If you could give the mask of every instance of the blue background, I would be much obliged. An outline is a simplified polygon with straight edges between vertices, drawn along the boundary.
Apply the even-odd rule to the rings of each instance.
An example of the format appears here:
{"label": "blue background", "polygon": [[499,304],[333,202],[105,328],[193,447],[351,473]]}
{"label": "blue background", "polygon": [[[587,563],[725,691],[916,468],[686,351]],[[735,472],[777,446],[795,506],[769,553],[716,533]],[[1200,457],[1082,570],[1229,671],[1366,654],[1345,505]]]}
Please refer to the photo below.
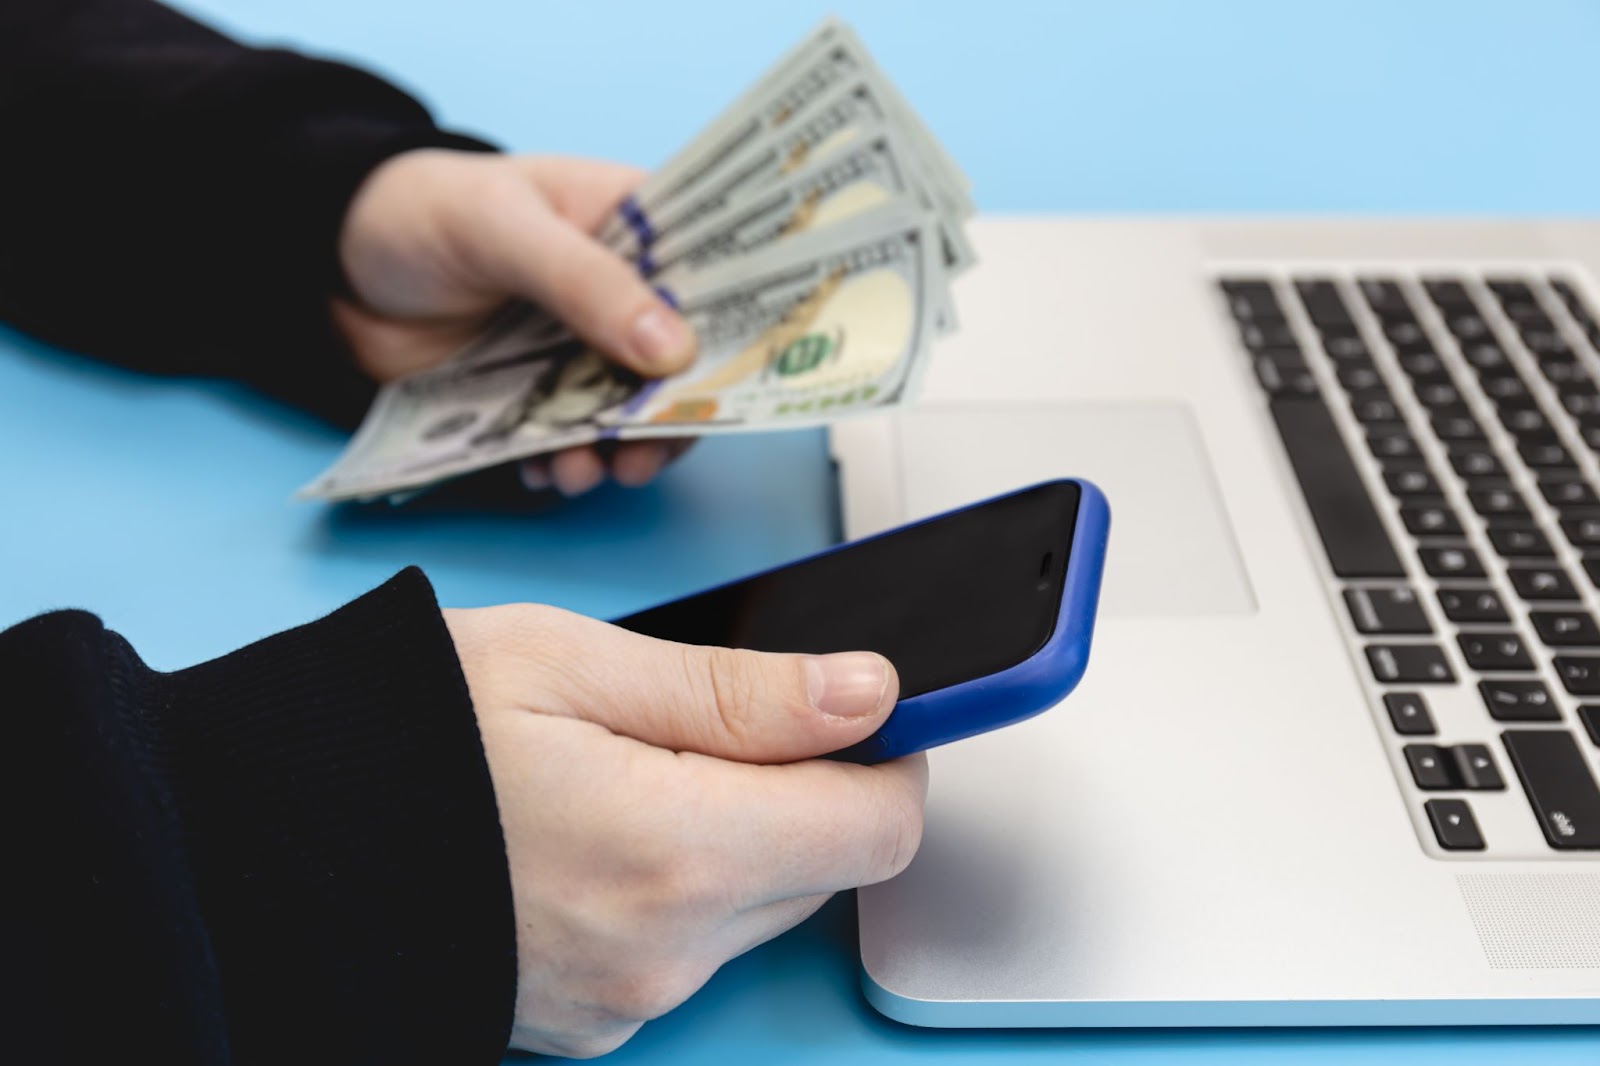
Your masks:
{"label": "blue background", "polygon": [[[1593,213],[1600,204],[1600,140],[1593,136],[1600,6],[1575,0],[1513,3],[1120,3],[879,0],[832,5],[852,22],[970,176],[982,210],[1108,212]],[[821,436],[811,432],[705,443],[648,490],[606,490],[558,510],[376,514],[291,503],[287,494],[333,457],[341,439],[326,428],[226,386],[152,381],[65,357],[0,331],[1,624],[56,605],[99,610],[158,666],[179,667],[328,610],[411,562],[425,566],[449,605],[540,599],[606,617],[820,547],[834,530]],[[424,96],[444,121],[519,149],[615,157],[649,166],[663,159],[831,7],[811,2],[688,0],[665,4],[491,0],[192,0],[182,5],[242,34],[355,59]],[[1596,1030],[925,1032],[884,1021],[858,995],[851,904],[843,899],[795,932],[730,964],[686,1006],[648,1027],[611,1062],[813,1062],[1344,1063],[1356,1058],[1413,1063],[1600,1062]]]}

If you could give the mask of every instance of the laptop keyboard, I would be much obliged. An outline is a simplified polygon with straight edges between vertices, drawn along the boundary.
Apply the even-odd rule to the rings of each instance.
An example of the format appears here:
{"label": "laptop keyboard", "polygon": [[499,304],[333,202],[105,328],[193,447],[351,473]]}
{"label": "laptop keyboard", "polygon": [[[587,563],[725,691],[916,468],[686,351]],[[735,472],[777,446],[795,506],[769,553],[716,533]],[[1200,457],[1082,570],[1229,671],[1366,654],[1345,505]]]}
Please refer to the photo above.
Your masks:
{"label": "laptop keyboard", "polygon": [[1434,855],[1494,858],[1593,857],[1600,841],[1600,629],[1600,386],[1596,385],[1600,331],[1595,308],[1572,279],[1532,271],[1229,276],[1218,282],[1321,542],[1352,641],[1368,675],[1377,723],[1424,845]]}

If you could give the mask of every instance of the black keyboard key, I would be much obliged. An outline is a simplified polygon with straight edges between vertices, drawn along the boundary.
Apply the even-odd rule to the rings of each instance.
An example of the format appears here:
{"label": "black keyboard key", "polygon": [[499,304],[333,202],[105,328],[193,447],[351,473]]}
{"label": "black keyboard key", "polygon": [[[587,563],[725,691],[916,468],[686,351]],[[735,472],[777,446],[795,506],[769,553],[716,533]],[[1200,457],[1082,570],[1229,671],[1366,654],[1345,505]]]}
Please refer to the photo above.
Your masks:
{"label": "black keyboard key", "polygon": [[1254,293],[1263,293],[1272,297],[1273,290],[1272,283],[1267,278],[1251,277],[1231,277],[1219,279],[1218,286],[1229,296]]}
{"label": "black keyboard key", "polygon": [[1484,373],[1480,378],[1480,384],[1493,403],[1500,404],[1525,401],[1529,395],[1527,387],[1523,380],[1513,372]]}
{"label": "black keyboard key", "polygon": [[1453,851],[1467,851],[1484,850],[1485,842],[1465,799],[1441,799],[1426,800],[1424,807],[1437,841],[1442,849]]}
{"label": "black keyboard key", "polygon": [[1498,790],[1504,789],[1505,783],[1487,746],[1480,744],[1462,744],[1449,750],[1455,765],[1456,777],[1466,789],[1477,791]]}
{"label": "black keyboard key", "polygon": [[1399,350],[1413,349],[1421,345],[1425,350],[1428,344],[1427,336],[1422,326],[1413,318],[1392,317],[1385,320],[1383,324],[1383,332],[1392,345]]}
{"label": "black keyboard key", "polygon": [[1600,555],[1591,555],[1584,555],[1582,562],[1584,566],[1584,573],[1589,576],[1589,583],[1596,587],[1600,587]]}
{"label": "black keyboard key", "polygon": [[1554,324],[1542,306],[1534,298],[1504,303],[1503,309],[1509,318],[1511,318],[1521,333],[1531,329],[1549,330],[1554,328]]}
{"label": "black keyboard key", "polygon": [[1600,499],[1585,481],[1563,477],[1550,477],[1539,481],[1540,492],[1552,506],[1565,510],[1573,508],[1600,506]]}
{"label": "black keyboard key", "polygon": [[1295,286],[1310,318],[1320,328],[1335,326],[1349,326],[1353,320],[1334,282],[1324,279],[1303,279],[1297,281]]}
{"label": "black keyboard key", "polygon": [[1386,389],[1377,388],[1350,395],[1351,409],[1356,419],[1366,425],[1401,423],[1401,417],[1397,407]]}
{"label": "black keyboard key", "polygon": [[1527,601],[1553,601],[1577,599],[1577,591],[1567,573],[1559,566],[1548,564],[1535,565],[1529,564],[1516,564],[1508,567],[1508,576],[1517,592]]}
{"label": "black keyboard key", "polygon": [[1487,340],[1462,345],[1462,354],[1467,363],[1480,374],[1505,371],[1512,368],[1509,358],[1497,343]]}
{"label": "black keyboard key", "polygon": [[1539,367],[1544,377],[1559,390],[1572,383],[1583,379],[1587,376],[1580,363],[1568,351],[1545,355],[1539,361]]}
{"label": "black keyboard key", "polygon": [[1483,565],[1475,552],[1465,545],[1425,546],[1419,549],[1418,554],[1426,572],[1432,577],[1444,579],[1461,578],[1480,578],[1485,576]]}
{"label": "black keyboard key", "polygon": [[1589,517],[1563,517],[1560,521],[1560,525],[1569,542],[1580,549],[1596,547],[1600,547],[1600,517],[1591,516]]}
{"label": "black keyboard key", "polygon": [[1497,553],[1504,557],[1553,558],[1554,553],[1547,537],[1537,528],[1514,526],[1499,526],[1491,525],[1487,533]]}
{"label": "black keyboard key", "polygon": [[1434,497],[1440,494],[1439,485],[1427,467],[1412,466],[1402,468],[1386,470],[1383,475],[1385,483],[1394,495],[1402,498],[1422,496]]}
{"label": "black keyboard key", "polygon": [[1365,647],[1366,656],[1377,680],[1387,684],[1437,683],[1454,683],[1455,676],[1441,648],[1430,644],[1372,644]]}
{"label": "black keyboard key", "polygon": [[[1570,397],[1585,397],[1589,398],[1600,396],[1600,387],[1586,374],[1582,374],[1560,385],[1557,391],[1563,399]],[[1584,412],[1570,409],[1575,415],[1592,414],[1592,411]],[[1572,364],[1581,366],[1576,358],[1568,359]]]}
{"label": "black keyboard key", "polygon": [[1262,349],[1281,346],[1292,346],[1296,344],[1295,334],[1286,322],[1265,320],[1240,322],[1240,337],[1245,346],[1253,352]]}
{"label": "black keyboard key", "polygon": [[1437,596],[1446,617],[1452,621],[1461,624],[1509,623],[1509,615],[1497,591],[1487,586],[1462,588],[1445,588],[1438,590]]}
{"label": "black keyboard key", "polygon": [[1272,413],[1334,573],[1342,578],[1402,578],[1406,573],[1327,406],[1319,398],[1281,397],[1271,400]]}
{"label": "black keyboard key", "polygon": [[1513,278],[1498,277],[1485,280],[1487,285],[1502,304],[1518,302],[1532,302],[1534,298],[1531,290],[1526,282]]}
{"label": "black keyboard key", "polygon": [[1572,695],[1585,696],[1600,695],[1600,656],[1559,655],[1554,657],[1553,664],[1557,674],[1566,690]]}
{"label": "black keyboard key", "polygon": [[1443,790],[1457,787],[1452,762],[1443,748],[1432,744],[1408,744],[1402,749],[1417,787],[1424,790]]}
{"label": "black keyboard key", "polygon": [[1403,372],[1414,382],[1452,381],[1451,375],[1438,354],[1433,352],[1409,352],[1398,356],[1398,362]]}
{"label": "black keyboard key", "polygon": [[1269,396],[1288,395],[1315,395],[1320,391],[1313,372],[1302,363],[1297,366],[1292,363],[1259,356],[1252,362],[1258,383]]}
{"label": "black keyboard key", "polygon": [[1487,477],[1501,478],[1505,476],[1505,471],[1494,452],[1485,446],[1476,445],[1470,448],[1451,451],[1450,457],[1451,466],[1462,477],[1470,481]]}
{"label": "black keyboard key", "polygon": [[1564,390],[1560,400],[1562,407],[1575,418],[1583,419],[1600,416],[1600,395],[1584,393],[1576,393]]}
{"label": "black keyboard key", "polygon": [[1372,364],[1351,361],[1338,366],[1336,374],[1341,385],[1346,391],[1355,392],[1379,387],[1385,384],[1380,373]]}
{"label": "black keyboard key", "polygon": [[1471,341],[1490,336],[1490,330],[1486,322],[1473,310],[1447,316],[1447,328],[1459,341]]}
{"label": "black keyboard key", "polygon": [[1352,360],[1370,364],[1371,360],[1370,352],[1360,337],[1352,332],[1346,333],[1330,333],[1324,333],[1322,342],[1324,350],[1331,359],[1340,364]]}
{"label": "black keyboard key", "polygon": [[1412,317],[1411,309],[1398,283],[1392,280],[1367,278],[1359,281],[1359,286],[1363,296],[1375,314],[1382,318],[1407,318]]}
{"label": "black keyboard key", "polygon": [[[1571,352],[1569,347],[1559,333],[1549,328],[1533,328],[1521,330],[1521,338],[1524,344],[1536,357],[1554,354],[1565,354]],[[1550,377],[1550,371],[1546,368],[1546,376]]]}
{"label": "black keyboard key", "polygon": [[1423,281],[1423,285],[1431,300],[1442,309],[1452,309],[1473,306],[1472,298],[1462,282],[1454,279],[1428,279]]}
{"label": "black keyboard key", "polygon": [[1509,485],[1490,488],[1476,488],[1467,490],[1469,501],[1477,512],[1484,517],[1502,516],[1528,518],[1530,514],[1525,501],[1517,490]]}
{"label": "black keyboard key", "polygon": [[1537,407],[1528,402],[1520,404],[1507,403],[1499,406],[1498,411],[1500,420],[1507,430],[1514,435],[1520,437],[1536,432],[1552,432],[1552,428],[1542,411]]}
{"label": "black keyboard key", "polygon": [[1502,739],[1548,842],[1552,847],[1563,850],[1600,848],[1600,790],[1573,735],[1565,731],[1549,730],[1530,731],[1508,730],[1502,734]]}
{"label": "black keyboard key", "polygon": [[1408,531],[1417,537],[1456,536],[1463,534],[1462,526],[1447,501],[1441,499],[1414,499],[1401,506],[1400,515]]}
{"label": "black keyboard key", "polygon": [[1530,612],[1530,620],[1544,643],[1553,647],[1589,647],[1600,646],[1600,628],[1588,612],[1577,609],[1561,610],[1537,610]]}
{"label": "black keyboard key", "polygon": [[1432,632],[1432,627],[1422,606],[1411,587],[1395,587],[1349,588],[1342,594],[1356,629],[1362,634],[1427,634]]}
{"label": "black keyboard key", "polygon": [[1430,409],[1450,408],[1463,402],[1460,393],[1452,383],[1440,381],[1418,383],[1414,391],[1419,403]]}
{"label": "black keyboard key", "polygon": [[1590,739],[1595,745],[1600,746],[1600,705],[1587,704],[1577,707],[1577,716],[1584,727]]}
{"label": "black keyboard key", "polygon": [[1423,695],[1419,692],[1398,692],[1386,694],[1383,698],[1386,710],[1396,733],[1407,736],[1422,736],[1435,734],[1435,726]]}
{"label": "black keyboard key", "polygon": [[1406,430],[1397,428],[1371,430],[1367,435],[1368,445],[1374,456],[1380,460],[1415,459],[1420,457],[1421,453],[1414,438]]}
{"label": "black keyboard key", "polygon": [[1226,295],[1229,311],[1236,320],[1244,321],[1259,319],[1282,321],[1284,317],[1283,311],[1270,283],[1265,281],[1249,281],[1241,282],[1225,281],[1220,284]]}
{"label": "black keyboard key", "polygon": [[1570,452],[1558,442],[1530,440],[1526,442],[1519,442],[1518,450],[1524,462],[1535,469],[1559,468],[1573,468],[1575,464]]}
{"label": "black keyboard key", "polygon": [[1535,670],[1535,664],[1522,638],[1515,632],[1502,631],[1498,632],[1475,632],[1458,634],[1457,640],[1467,663],[1472,669],[1487,672],[1521,672]]}
{"label": "black keyboard key", "polygon": [[1543,682],[1537,680],[1515,679],[1487,679],[1479,682],[1478,687],[1490,716],[1499,721],[1560,721],[1559,706]]}
{"label": "black keyboard key", "polygon": [[1436,436],[1445,441],[1481,441],[1486,439],[1486,435],[1481,425],[1470,415],[1445,415],[1435,414],[1430,420]]}

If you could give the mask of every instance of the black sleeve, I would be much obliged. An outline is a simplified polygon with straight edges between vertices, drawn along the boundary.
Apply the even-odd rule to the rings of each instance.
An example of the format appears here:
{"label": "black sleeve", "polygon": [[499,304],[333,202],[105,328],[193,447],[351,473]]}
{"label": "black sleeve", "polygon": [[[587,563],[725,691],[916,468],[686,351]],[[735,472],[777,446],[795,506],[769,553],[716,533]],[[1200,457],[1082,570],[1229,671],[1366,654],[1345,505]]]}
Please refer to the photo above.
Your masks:
{"label": "black sleeve", "polygon": [[7,1062],[72,1063],[118,1058],[166,1066],[268,1064],[493,1064],[509,1040],[516,979],[515,934],[507,861],[490,776],[455,651],[426,579],[413,569],[321,621],[281,634],[206,664],[175,673],[155,673],[93,615],[72,611],[44,615],[0,633],[0,720],[6,756],[0,791],[7,828],[0,904],[0,1028]]}
{"label": "black sleeve", "polygon": [[441,132],[416,100],[361,70],[276,49],[249,49],[151,0],[0,0],[0,320],[57,345],[155,372],[235,377],[339,421],[354,421],[370,399],[371,388],[340,347],[328,315],[328,299],[343,287],[336,238],[345,209],[361,181],[380,161],[407,149],[430,146],[487,150],[483,142]]}

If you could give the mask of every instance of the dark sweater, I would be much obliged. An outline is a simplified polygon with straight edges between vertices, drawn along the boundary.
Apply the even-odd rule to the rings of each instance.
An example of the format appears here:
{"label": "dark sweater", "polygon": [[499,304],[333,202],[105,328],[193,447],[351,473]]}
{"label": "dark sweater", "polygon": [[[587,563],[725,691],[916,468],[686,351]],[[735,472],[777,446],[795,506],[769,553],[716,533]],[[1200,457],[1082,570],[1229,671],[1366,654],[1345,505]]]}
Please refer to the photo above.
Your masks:
{"label": "dark sweater", "polygon": [[[491,781],[455,652],[426,580],[414,569],[326,619],[174,675],[153,672],[93,615],[65,611],[0,632],[0,712],[4,733],[0,796],[7,831],[0,856],[0,1060],[22,1064],[116,1061],[186,1064],[494,1063],[508,1038],[517,973],[507,861]],[[251,50],[145,0],[0,0],[0,319],[60,346],[155,372],[235,377],[336,419],[359,416],[371,390],[336,344],[326,308],[341,284],[335,240],[344,209],[365,174],[392,153],[419,146],[483,147],[438,130],[416,102],[366,73],[280,51]]]}
{"label": "dark sweater", "polygon": [[343,288],[336,233],[360,181],[379,163],[400,151],[428,146],[486,150],[484,142],[440,131],[417,101],[364,71],[275,49],[249,49],[150,0],[0,0],[0,320],[56,345],[153,372],[233,377],[340,422],[354,423],[374,390],[339,346],[328,314],[329,297]]}

